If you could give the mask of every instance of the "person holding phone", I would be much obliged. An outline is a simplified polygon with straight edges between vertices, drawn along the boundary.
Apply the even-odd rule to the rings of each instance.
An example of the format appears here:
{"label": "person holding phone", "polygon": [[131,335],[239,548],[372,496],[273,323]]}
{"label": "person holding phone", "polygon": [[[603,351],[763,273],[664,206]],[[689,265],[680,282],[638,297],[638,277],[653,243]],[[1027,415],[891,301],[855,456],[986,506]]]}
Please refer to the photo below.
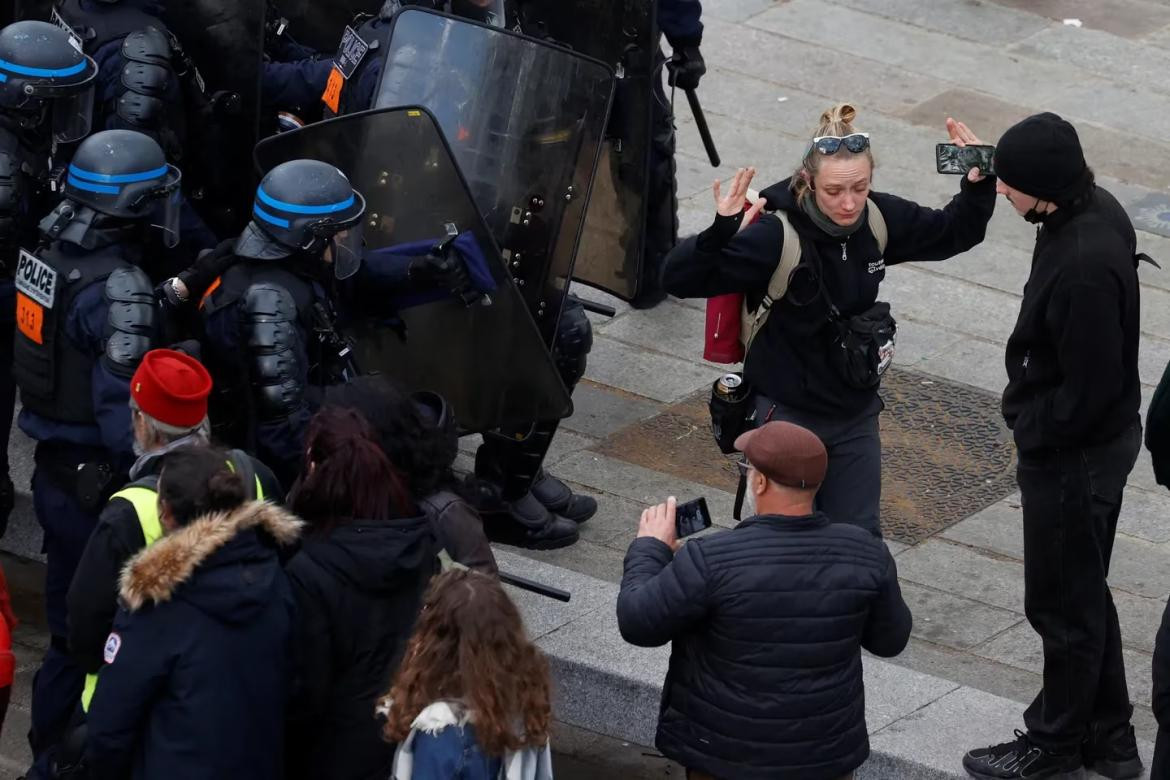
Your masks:
{"label": "person holding phone", "polygon": [[[869,755],[863,691],[861,649],[886,658],[901,653],[909,639],[913,619],[900,591],[894,559],[882,541],[855,525],[834,523],[813,505],[829,464],[828,452],[814,433],[791,423],[775,421],[741,435],[737,441],[754,515],[730,530],[681,543],[675,498],[643,511],[638,534],[627,552],[617,606],[619,629],[626,642],[647,648],[673,642],[656,739],[659,751],[686,767],[689,780],[764,780],[792,776],[847,780]],[[701,519],[684,530],[702,527]]]}
{"label": "person holding phone", "polygon": [[[754,425],[769,420],[787,420],[813,430],[827,446],[830,464],[816,504],[835,521],[853,523],[880,535],[881,449],[878,424],[882,403],[877,393],[880,377],[892,358],[894,322],[887,304],[877,301],[886,266],[909,261],[939,261],[963,253],[981,242],[995,205],[995,184],[976,167],[964,175],[959,192],[944,209],[929,208],[891,194],[873,191],[874,165],[870,136],[855,127],[856,109],[840,104],[823,113],[794,175],[765,189],[745,213],[744,206],[755,169],[739,169],[726,196],[715,182],[716,217],[709,229],[680,243],[665,260],[664,288],[674,296],[707,298],[732,293],[744,293],[749,310],[759,313],[786,242],[799,241],[800,259],[747,351],[743,374],[755,397]],[[946,120],[952,143],[962,146],[981,144],[975,134],[960,121]],[[873,334],[889,334],[878,342]]]}

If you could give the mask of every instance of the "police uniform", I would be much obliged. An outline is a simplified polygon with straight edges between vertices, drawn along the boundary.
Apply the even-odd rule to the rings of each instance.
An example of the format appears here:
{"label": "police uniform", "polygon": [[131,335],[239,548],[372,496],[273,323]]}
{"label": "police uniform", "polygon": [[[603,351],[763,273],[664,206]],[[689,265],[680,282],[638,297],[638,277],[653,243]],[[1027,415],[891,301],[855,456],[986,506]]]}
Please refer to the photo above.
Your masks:
{"label": "police uniform", "polygon": [[146,136],[128,131],[105,131],[83,141],[70,165],[62,203],[40,225],[54,239],[33,253],[21,252],[16,277],[17,332],[14,347],[14,372],[23,407],[17,424],[36,443],[33,498],[47,560],[46,599],[51,645],[34,682],[31,742],[38,758],[59,738],[80,695],[81,674],[68,657],[66,594],[79,559],[101,507],[133,461],[133,438],[129,408],[129,380],[143,355],[155,344],[160,323],[142,246],[146,225],[139,220],[151,216],[153,195],[178,190],[178,172],[166,163],[160,147]]}

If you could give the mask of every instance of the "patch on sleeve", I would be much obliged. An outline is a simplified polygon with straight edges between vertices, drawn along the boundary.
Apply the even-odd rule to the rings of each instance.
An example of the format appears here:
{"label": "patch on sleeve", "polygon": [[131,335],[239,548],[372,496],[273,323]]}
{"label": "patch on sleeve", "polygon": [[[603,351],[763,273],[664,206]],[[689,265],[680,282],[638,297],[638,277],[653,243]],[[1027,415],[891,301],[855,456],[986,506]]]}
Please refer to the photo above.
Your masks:
{"label": "patch on sleeve", "polygon": [[104,660],[106,664],[112,664],[115,660],[121,646],[122,641],[118,633],[112,632],[107,639],[104,648]]}

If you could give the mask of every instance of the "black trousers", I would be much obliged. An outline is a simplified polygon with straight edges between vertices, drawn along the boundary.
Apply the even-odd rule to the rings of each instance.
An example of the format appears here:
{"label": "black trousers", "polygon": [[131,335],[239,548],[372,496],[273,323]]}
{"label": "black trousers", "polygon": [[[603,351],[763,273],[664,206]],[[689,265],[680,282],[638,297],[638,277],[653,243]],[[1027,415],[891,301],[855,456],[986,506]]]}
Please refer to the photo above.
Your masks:
{"label": "black trousers", "polygon": [[1091,723],[1106,730],[1127,725],[1132,713],[1125,676],[1118,616],[1106,581],[1125,485],[1141,445],[1141,426],[1137,421],[1116,439],[1097,446],[1056,451],[1040,456],[1021,456],[1017,474],[1023,504],[1026,616],[1043,641],[1044,664],[1042,689],[1023,717],[1029,734],[1041,747],[1064,753],[1077,751]]}

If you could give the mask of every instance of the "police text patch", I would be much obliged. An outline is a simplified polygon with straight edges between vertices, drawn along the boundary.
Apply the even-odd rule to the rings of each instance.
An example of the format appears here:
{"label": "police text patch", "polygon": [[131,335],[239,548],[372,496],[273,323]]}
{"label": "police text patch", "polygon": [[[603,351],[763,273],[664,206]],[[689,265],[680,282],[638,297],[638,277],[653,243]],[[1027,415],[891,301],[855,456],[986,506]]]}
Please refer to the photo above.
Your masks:
{"label": "police text patch", "polygon": [[25,250],[21,249],[16,273],[15,284],[17,289],[36,302],[47,308],[52,308],[54,302],[58,275],[50,266]]}

